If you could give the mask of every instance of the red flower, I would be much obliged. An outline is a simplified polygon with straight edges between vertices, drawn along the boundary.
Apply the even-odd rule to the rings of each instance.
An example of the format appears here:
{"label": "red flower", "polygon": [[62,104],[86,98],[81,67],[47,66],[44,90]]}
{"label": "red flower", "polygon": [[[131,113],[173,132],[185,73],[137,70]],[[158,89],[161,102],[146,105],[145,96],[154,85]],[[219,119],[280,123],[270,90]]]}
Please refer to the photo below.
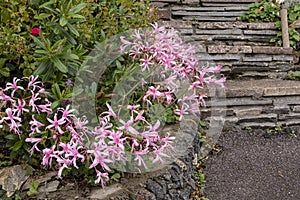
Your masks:
{"label": "red flower", "polygon": [[40,32],[40,29],[38,28],[32,28],[30,33],[35,36],[38,36]]}

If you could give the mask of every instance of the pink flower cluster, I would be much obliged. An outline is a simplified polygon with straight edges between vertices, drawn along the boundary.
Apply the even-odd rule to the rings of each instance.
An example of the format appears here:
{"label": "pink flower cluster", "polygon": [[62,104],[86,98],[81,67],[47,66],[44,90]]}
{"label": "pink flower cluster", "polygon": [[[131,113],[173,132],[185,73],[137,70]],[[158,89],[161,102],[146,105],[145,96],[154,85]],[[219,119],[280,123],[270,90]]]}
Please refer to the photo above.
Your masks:
{"label": "pink flower cluster", "polygon": [[[187,44],[181,39],[177,31],[163,27],[159,27],[158,24],[152,24],[154,30],[149,30],[142,32],[140,30],[136,30],[132,38],[120,37],[122,44],[121,51],[129,51],[129,55],[141,65],[142,71],[149,72],[153,71],[160,76],[162,80],[158,83],[148,83],[148,88],[142,100],[149,103],[158,98],[165,99],[167,104],[170,104],[172,101],[177,100],[177,107],[174,111],[175,114],[179,115],[179,121],[183,118],[185,114],[191,113],[196,114],[200,113],[199,106],[205,106],[205,99],[207,95],[203,93],[204,89],[207,85],[217,85],[223,88],[226,78],[222,75],[218,75],[222,68],[222,66],[217,66],[213,67],[207,66],[199,66],[200,61],[197,57],[194,45]],[[176,96],[181,88],[186,83],[189,85],[184,94],[180,96]],[[144,81],[142,86],[144,87],[146,81]]]}
{"label": "pink flower cluster", "polygon": [[[0,88],[0,107],[1,111],[5,108],[5,117],[0,118],[0,125],[3,126],[3,124],[7,125],[12,133],[18,134],[29,131],[23,128],[22,127],[22,122],[24,122],[24,115],[28,114],[28,116],[30,112],[36,112],[37,114],[44,113],[50,114],[52,113],[50,100],[41,96],[48,94],[43,87],[40,81],[37,81],[37,77],[32,76],[22,79],[14,78],[12,83],[7,83],[4,89]],[[39,126],[43,126],[35,120],[34,116],[32,116],[32,121],[30,121],[30,131],[39,131]],[[19,83],[25,81],[25,79],[28,83],[26,88],[22,87]]]}
{"label": "pink flower cluster", "polygon": [[[42,83],[32,76],[31,77],[22,79],[14,78],[13,83],[7,83],[6,88],[0,90],[0,97],[1,109],[5,108],[5,115],[0,120],[0,128],[9,127],[11,132],[19,135],[24,134],[28,137],[24,140],[33,145],[29,151],[32,155],[35,151],[43,153],[42,165],[49,167],[53,166],[54,164],[58,166],[58,177],[62,177],[62,173],[65,169],[74,167],[78,169],[78,164],[86,162],[90,164],[89,168],[95,170],[97,177],[94,183],[100,183],[104,188],[105,182],[109,180],[109,173],[114,165],[122,165],[126,166],[129,163],[141,168],[146,169],[145,157],[150,151],[155,155],[152,162],[163,162],[163,157],[168,156],[164,153],[170,149],[173,138],[169,134],[162,136],[156,131],[160,124],[151,125],[143,116],[144,111],[139,109],[139,106],[127,106],[131,114],[130,119],[125,121],[119,118],[107,102],[108,111],[101,113],[99,125],[92,130],[88,129],[88,121],[83,117],[78,119],[75,115],[75,110],[68,105],[64,108],[59,108],[55,111],[51,111],[51,103],[46,97],[47,93],[43,87]],[[20,83],[24,84],[28,81],[27,88],[22,87]],[[135,160],[128,159],[128,152],[131,156]],[[29,123],[24,123],[26,119],[30,119]],[[120,126],[115,126],[117,121]],[[47,114],[46,118],[43,114]]]}

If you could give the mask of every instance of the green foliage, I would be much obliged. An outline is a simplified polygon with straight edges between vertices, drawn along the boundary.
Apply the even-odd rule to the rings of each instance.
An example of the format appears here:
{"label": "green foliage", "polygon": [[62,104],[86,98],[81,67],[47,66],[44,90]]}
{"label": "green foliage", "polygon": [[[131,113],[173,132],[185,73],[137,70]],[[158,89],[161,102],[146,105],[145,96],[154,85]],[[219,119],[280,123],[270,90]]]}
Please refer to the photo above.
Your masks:
{"label": "green foliage", "polygon": [[204,167],[203,163],[208,159],[208,157],[204,157],[199,160],[198,161],[196,165],[196,171],[194,173],[195,179],[197,186],[197,188],[195,192],[193,197],[191,197],[195,200],[209,200],[203,196],[203,192],[205,187],[205,180]]}
{"label": "green foliage", "polygon": [[40,184],[38,181],[33,181],[30,186],[29,191],[27,193],[28,196],[31,196],[36,194],[39,192],[37,190]]}
{"label": "green foliage", "polygon": [[[34,73],[39,75],[47,82],[51,84],[62,81],[75,75],[89,51],[92,50],[95,44],[102,41],[111,36],[129,29],[145,26],[157,19],[154,8],[150,5],[150,1],[122,0],[115,0],[111,1],[103,0],[34,0],[30,1],[10,0],[5,0],[0,3],[0,48],[4,50],[0,54],[0,77],[8,77],[12,74],[19,76],[28,76]],[[40,35],[32,36],[30,32],[33,27],[41,29]]]}
{"label": "green foliage", "polygon": [[94,7],[97,11],[95,16],[90,16],[92,20],[97,22],[92,27],[93,31],[99,34],[102,31],[106,37],[109,37],[116,34],[127,30],[145,26],[151,22],[158,20],[154,7],[150,6],[150,0],[143,1],[129,0],[113,0],[109,1],[102,1]]}
{"label": "green foliage", "polygon": [[300,71],[292,71],[288,73],[288,78],[292,80],[300,80]]}
{"label": "green foliage", "polygon": [[252,22],[272,22],[280,20],[280,16],[279,5],[273,0],[263,0],[261,1],[250,4],[249,9],[245,14],[241,16],[241,20],[243,21]]}
{"label": "green foliage", "polygon": [[[293,28],[289,28],[288,31],[289,35],[289,39],[290,45],[291,47],[297,50],[299,47],[300,38],[300,34],[297,30]],[[275,37],[270,40],[271,43],[275,43],[277,46],[281,46],[283,45],[282,36],[282,32],[281,23],[279,22],[275,22],[275,26],[280,30]],[[300,15],[300,12],[299,13]]]}
{"label": "green foliage", "polygon": [[[278,29],[279,30],[276,36],[270,40],[271,43],[275,43],[278,47],[283,45],[282,38],[282,29],[280,19],[280,7],[278,3],[275,2],[277,1],[271,0],[263,0],[263,1],[250,4],[249,9],[241,18],[242,21],[253,22],[275,22],[275,25]],[[289,34],[290,46],[295,49],[297,50],[299,47],[300,38],[300,34],[295,28],[291,27],[288,29]],[[288,24],[292,24],[298,20],[300,20],[300,5],[296,5],[288,9]]]}

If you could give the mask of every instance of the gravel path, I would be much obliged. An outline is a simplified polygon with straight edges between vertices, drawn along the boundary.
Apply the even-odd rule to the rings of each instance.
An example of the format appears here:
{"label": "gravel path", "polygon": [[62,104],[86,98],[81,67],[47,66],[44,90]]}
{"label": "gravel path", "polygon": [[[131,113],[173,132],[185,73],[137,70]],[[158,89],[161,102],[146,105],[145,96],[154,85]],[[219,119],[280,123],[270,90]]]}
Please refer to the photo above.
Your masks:
{"label": "gravel path", "polygon": [[209,200],[300,200],[300,133],[296,138],[286,133],[268,134],[263,130],[244,131],[238,130],[224,132],[219,139],[219,143],[223,150],[216,155],[212,155],[205,163],[205,167],[206,180],[204,194]]}

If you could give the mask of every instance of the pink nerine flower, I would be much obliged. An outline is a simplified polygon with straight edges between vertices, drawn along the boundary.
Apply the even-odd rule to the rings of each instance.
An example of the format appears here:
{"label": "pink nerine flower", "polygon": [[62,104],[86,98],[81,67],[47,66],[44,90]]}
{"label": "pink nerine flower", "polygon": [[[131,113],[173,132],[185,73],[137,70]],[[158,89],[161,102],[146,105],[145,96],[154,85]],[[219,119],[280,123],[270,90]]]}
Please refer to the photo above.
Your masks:
{"label": "pink nerine flower", "polygon": [[3,90],[6,91],[10,89],[14,90],[11,92],[11,97],[14,97],[14,93],[18,90],[21,89],[19,90],[24,90],[24,88],[20,86],[17,85],[17,83],[21,80],[15,77],[13,79],[13,83],[8,83],[6,84],[6,88]]}
{"label": "pink nerine flower", "polygon": [[46,127],[46,129],[51,129],[53,126],[57,132],[58,131],[61,135],[62,134],[65,132],[61,129],[60,125],[64,124],[66,122],[65,119],[66,118],[62,118],[58,120],[57,117],[57,113],[55,113],[54,118],[53,120],[49,118],[46,119],[51,123],[51,124]]}
{"label": "pink nerine flower", "polygon": [[[14,133],[18,133],[19,135],[19,129],[17,128],[21,126],[20,121],[21,123],[21,118],[13,115],[15,114],[11,108],[7,108],[5,112],[6,112],[7,117],[3,117],[2,121],[3,120],[10,120],[10,124],[9,122],[8,125],[10,128],[11,131],[12,129]],[[17,121],[19,122],[16,122]]]}
{"label": "pink nerine flower", "polygon": [[32,126],[30,127],[31,133],[28,135],[30,136],[34,134],[35,133],[41,133],[41,130],[40,132],[39,128],[44,126],[46,125],[40,122],[35,119],[34,115],[32,115],[32,120],[28,123]]}

